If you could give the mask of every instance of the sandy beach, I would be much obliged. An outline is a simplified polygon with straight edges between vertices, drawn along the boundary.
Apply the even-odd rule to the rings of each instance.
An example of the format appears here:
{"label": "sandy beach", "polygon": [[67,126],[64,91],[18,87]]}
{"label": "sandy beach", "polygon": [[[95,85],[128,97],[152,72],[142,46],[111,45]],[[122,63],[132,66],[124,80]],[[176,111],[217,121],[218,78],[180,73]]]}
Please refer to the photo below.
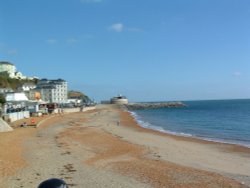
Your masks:
{"label": "sandy beach", "polygon": [[15,122],[14,131],[5,133],[0,133],[0,188],[28,188],[36,188],[39,183],[46,179],[55,177],[64,179],[70,187],[85,188],[83,187],[100,188],[104,187],[125,188],[146,188],[154,187],[189,188],[207,187],[211,188],[232,187],[250,187],[250,149],[243,147],[234,145],[203,141],[197,139],[174,136],[165,134],[140,127],[129,113],[120,109],[116,106],[110,105],[99,105],[96,109],[90,111],[47,117],[36,119],[36,123],[40,122],[45,119],[38,128],[31,126],[24,128],[18,127],[22,121]]}

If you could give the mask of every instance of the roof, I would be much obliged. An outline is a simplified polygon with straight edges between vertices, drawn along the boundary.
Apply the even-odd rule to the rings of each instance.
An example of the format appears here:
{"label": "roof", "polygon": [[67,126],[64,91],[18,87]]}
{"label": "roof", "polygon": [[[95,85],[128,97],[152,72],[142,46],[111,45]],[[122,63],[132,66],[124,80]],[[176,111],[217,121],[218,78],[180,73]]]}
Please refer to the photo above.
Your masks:
{"label": "roof", "polygon": [[65,81],[65,80],[60,78],[58,79],[51,79],[51,80],[46,78],[43,78],[39,80],[42,81]]}
{"label": "roof", "polygon": [[36,90],[45,89],[56,89],[56,87],[52,85],[40,85],[36,87]]}
{"label": "roof", "polygon": [[49,81],[56,82],[67,82],[65,80],[61,79],[54,79],[56,80],[51,80]]}
{"label": "roof", "polygon": [[11,63],[6,61],[0,61],[0,64],[5,65],[13,65],[13,66],[15,65]]}
{"label": "roof", "polygon": [[52,84],[57,85],[62,85],[63,83],[67,83],[65,80],[61,79],[53,80],[49,80],[44,78],[40,80],[39,80],[37,84],[38,86],[42,85],[40,86],[45,85],[54,85]]}

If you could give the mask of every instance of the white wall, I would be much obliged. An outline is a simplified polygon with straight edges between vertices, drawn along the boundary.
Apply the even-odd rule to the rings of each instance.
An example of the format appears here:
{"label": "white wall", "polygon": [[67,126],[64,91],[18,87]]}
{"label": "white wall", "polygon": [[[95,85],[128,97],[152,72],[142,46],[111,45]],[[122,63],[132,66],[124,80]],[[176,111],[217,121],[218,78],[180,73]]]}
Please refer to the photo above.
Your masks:
{"label": "white wall", "polygon": [[20,111],[22,112],[18,112],[10,113],[6,115],[4,115],[4,119],[7,121],[8,120],[11,122],[26,118],[29,118],[30,116],[30,115],[29,111]]}
{"label": "white wall", "polygon": [[[63,113],[67,113],[80,112],[81,110],[79,107],[77,108],[65,108],[63,109]],[[85,107],[82,109],[82,113],[83,112],[90,110],[93,110],[97,108],[94,106],[92,107]]]}
{"label": "white wall", "polygon": [[7,93],[6,96],[6,101],[28,101],[28,99],[26,95],[24,94],[26,93]]}

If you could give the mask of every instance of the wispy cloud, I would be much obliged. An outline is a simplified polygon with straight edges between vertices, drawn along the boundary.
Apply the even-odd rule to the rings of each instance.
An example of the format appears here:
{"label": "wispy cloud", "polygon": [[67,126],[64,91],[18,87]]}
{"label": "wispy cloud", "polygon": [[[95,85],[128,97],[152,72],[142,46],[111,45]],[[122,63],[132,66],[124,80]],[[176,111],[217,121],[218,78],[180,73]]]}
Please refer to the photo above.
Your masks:
{"label": "wispy cloud", "polygon": [[128,27],[126,26],[122,23],[115,23],[110,26],[108,28],[109,31],[121,32],[125,31],[132,32],[143,32],[143,30],[139,28],[135,27]]}
{"label": "wispy cloud", "polygon": [[114,23],[116,24],[112,24],[109,28],[110,31],[121,32],[124,30],[124,25],[121,23]]}
{"label": "wispy cloud", "polygon": [[12,56],[17,55],[18,51],[17,53],[17,50],[9,50],[8,49],[7,54]]}
{"label": "wispy cloud", "polygon": [[52,39],[47,39],[46,41],[47,43],[52,45],[58,42],[56,41],[58,40],[54,39],[50,38]]}
{"label": "wispy cloud", "polygon": [[72,44],[77,43],[79,41],[75,38],[68,38],[66,41],[67,43]]}
{"label": "wispy cloud", "polygon": [[242,75],[242,73],[238,71],[236,71],[232,73],[233,76],[238,77]]}
{"label": "wispy cloud", "polygon": [[103,0],[79,0],[83,3],[99,3],[103,2]]}
{"label": "wispy cloud", "polygon": [[86,34],[85,35],[73,37],[63,38],[55,39],[57,38],[50,38],[46,40],[46,43],[50,45],[54,45],[60,42],[60,44],[73,44],[80,43],[85,39],[90,39],[94,38],[94,35]]}

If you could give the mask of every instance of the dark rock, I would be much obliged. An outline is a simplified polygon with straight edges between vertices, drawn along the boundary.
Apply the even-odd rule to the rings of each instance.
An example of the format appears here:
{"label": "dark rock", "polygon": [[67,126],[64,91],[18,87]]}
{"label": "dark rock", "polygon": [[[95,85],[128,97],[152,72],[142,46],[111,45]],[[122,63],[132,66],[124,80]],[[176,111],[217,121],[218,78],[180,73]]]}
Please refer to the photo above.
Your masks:
{"label": "dark rock", "polygon": [[129,110],[133,110],[148,109],[165,108],[175,108],[186,107],[187,105],[181,102],[163,102],[159,103],[132,103],[125,105],[124,106]]}

